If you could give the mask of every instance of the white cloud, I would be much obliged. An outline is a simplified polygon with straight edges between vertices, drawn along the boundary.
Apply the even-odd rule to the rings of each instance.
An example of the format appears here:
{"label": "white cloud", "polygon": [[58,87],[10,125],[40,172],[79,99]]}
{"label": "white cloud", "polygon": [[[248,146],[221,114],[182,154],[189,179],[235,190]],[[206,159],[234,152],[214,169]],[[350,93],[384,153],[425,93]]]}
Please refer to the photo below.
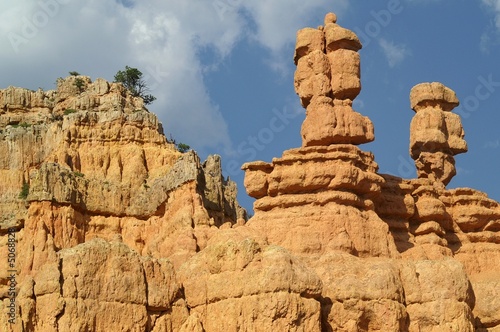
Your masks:
{"label": "white cloud", "polygon": [[500,29],[500,0],[482,0],[483,3],[492,9],[495,13],[495,23],[497,28]]}
{"label": "white cloud", "polygon": [[500,147],[500,139],[498,139],[494,141],[488,141],[484,144],[484,148],[491,149],[495,149],[499,147]]}
{"label": "white cloud", "polygon": [[[68,0],[2,0],[0,4],[0,36],[2,43],[0,50],[0,88],[13,85],[35,89],[40,86],[46,89],[54,88],[53,83],[58,76],[66,76],[69,71],[77,71],[95,78],[100,77],[112,80],[115,73],[127,65],[139,68],[145,75],[154,95],[158,98],[149,109],[159,115],[167,133],[171,132],[175,137],[199,149],[223,148],[227,150],[231,149],[228,127],[218,107],[211,98],[202,78],[206,69],[225,59],[231,52],[238,41],[248,38],[270,50],[269,64],[279,70],[282,63],[291,63],[280,53],[284,47],[295,41],[296,30],[304,26],[310,17],[320,17],[328,11],[335,10],[342,12],[348,5],[348,0],[314,0],[306,2],[300,0],[252,1],[232,0],[156,0],[144,1],[122,0],[90,0],[86,1]],[[206,63],[206,59],[201,59],[202,50],[209,48],[215,55],[212,63]]]}
{"label": "white cloud", "polygon": [[176,138],[199,148],[230,148],[231,144],[226,123],[217,107],[211,100],[203,81],[202,66],[198,53],[200,47],[211,47],[221,59],[228,54],[242,34],[244,23],[238,19],[237,12],[228,14],[220,21],[211,2],[201,0],[191,1],[189,7],[184,0],[133,2],[92,0],[84,2],[73,0],[43,0],[39,2],[20,0],[3,2],[0,6],[0,35],[7,47],[0,49],[0,86],[5,87],[11,84],[36,89],[39,85],[47,89],[53,88],[52,82],[59,76],[65,76],[71,69],[95,78],[103,76],[112,81],[114,73],[128,65],[139,68],[145,75],[154,95],[159,99],[149,107],[163,120],[167,135],[170,131]]}
{"label": "white cloud", "polygon": [[322,0],[312,0],[308,1],[298,0],[276,0],[272,1],[245,1],[242,5],[251,15],[256,24],[256,30],[253,34],[253,37],[266,47],[275,52],[279,52],[288,43],[295,42],[296,30],[303,28],[311,16],[320,18],[316,26],[323,24],[323,15],[330,11],[335,10],[338,14],[344,11],[348,4],[347,0],[326,1]]}
{"label": "white cloud", "polygon": [[479,42],[480,51],[485,54],[490,54],[490,49],[500,43],[500,0],[482,0],[484,7],[494,15],[494,20],[489,21],[483,33],[481,34]]}
{"label": "white cloud", "polygon": [[[271,51],[266,63],[274,70],[278,72],[286,72],[291,64],[291,55],[282,53],[285,47],[295,43],[297,29],[298,30],[306,26],[312,17],[317,23],[311,26],[315,27],[323,24],[323,17],[328,12],[333,11],[340,16],[348,6],[348,0],[311,0],[307,1],[299,0],[248,1],[236,0],[241,2],[242,8],[249,13],[255,27],[250,33],[250,37]],[[342,24],[341,17],[338,24]]]}
{"label": "white cloud", "polygon": [[406,57],[412,53],[407,49],[406,45],[401,44],[397,45],[382,38],[379,40],[379,44],[383,51],[388,61],[389,67],[394,67],[398,64],[402,62]]}

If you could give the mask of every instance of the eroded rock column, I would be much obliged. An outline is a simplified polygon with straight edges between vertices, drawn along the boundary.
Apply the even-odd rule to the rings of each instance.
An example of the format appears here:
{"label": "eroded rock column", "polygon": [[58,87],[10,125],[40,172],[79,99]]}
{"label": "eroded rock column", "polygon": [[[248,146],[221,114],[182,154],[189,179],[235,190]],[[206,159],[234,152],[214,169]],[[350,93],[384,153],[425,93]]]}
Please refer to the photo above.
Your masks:
{"label": "eroded rock column", "polygon": [[437,82],[419,84],[412,88],[410,95],[411,107],[416,113],[410,124],[410,153],[415,162],[418,178],[426,178],[447,185],[456,173],[454,155],[467,152],[467,145],[464,139],[464,133],[460,118],[457,114],[450,113],[459,103],[454,91]]}
{"label": "eroded rock column", "polygon": [[374,140],[373,124],[369,119],[353,110],[353,101],[361,90],[360,77],[360,60],[358,51],[362,46],[356,34],[338,25],[335,14],[330,13],[325,16],[324,25],[317,28],[305,28],[298,31],[294,60],[297,65],[295,76],[295,89],[307,113],[301,129],[302,147],[285,151],[280,158],[274,158],[271,164],[259,161],[244,164],[246,193],[257,199],[254,205],[255,215],[249,223],[251,227],[261,230],[270,241],[299,254],[323,254],[332,250],[338,250],[359,256],[383,256],[390,257],[398,254],[393,241],[388,235],[388,227],[374,212],[373,198],[380,193],[383,179],[377,172],[378,166],[372,153],[360,150],[357,145]]}
{"label": "eroded rock column", "polygon": [[355,33],[336,24],[336,15],[330,12],[325,18],[325,25],[317,29],[307,28],[298,31],[295,56],[294,58],[297,68],[295,75],[295,90],[299,96],[302,104],[307,110],[307,115],[302,127],[302,146],[324,146],[332,144],[360,144],[370,142],[374,140],[373,124],[369,119],[354,111],[352,107],[353,101],[361,91],[360,74],[360,59],[358,51],[362,46]]}

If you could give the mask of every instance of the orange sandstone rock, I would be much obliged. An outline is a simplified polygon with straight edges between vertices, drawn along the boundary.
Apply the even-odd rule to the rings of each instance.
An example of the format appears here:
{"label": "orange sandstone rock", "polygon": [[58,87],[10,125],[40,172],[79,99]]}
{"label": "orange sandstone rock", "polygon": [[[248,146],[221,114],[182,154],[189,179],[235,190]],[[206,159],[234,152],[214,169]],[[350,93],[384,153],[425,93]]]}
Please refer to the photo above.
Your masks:
{"label": "orange sandstone rock", "polygon": [[[157,117],[145,110],[142,99],[132,96],[122,85],[82,76],[58,80],[57,91],[33,91],[11,87],[0,91],[0,243],[8,243],[9,230],[15,230],[17,256],[17,324],[7,322],[10,276],[6,269],[0,270],[0,325],[2,331],[206,331],[496,331],[500,326],[500,204],[481,192],[469,188],[447,189],[445,185],[455,173],[453,155],[467,151],[459,116],[450,112],[459,103],[453,91],[439,83],[423,83],[411,89],[409,102],[416,113],[410,128],[410,155],[416,160],[418,179],[406,179],[379,173],[374,155],[355,146],[374,139],[372,122],[352,109],[352,102],[359,92],[359,41],[353,32],[339,26],[335,14],[328,13],[322,27],[303,29],[297,34],[295,88],[307,113],[302,129],[303,147],[289,150],[270,162],[253,162],[243,165],[247,193],[255,199],[253,217],[245,224],[245,212],[236,201],[236,185],[222,176],[220,156],[210,156],[202,163],[195,152],[180,153],[166,140]],[[0,261],[6,262],[8,250],[0,250]]]}
{"label": "orange sandstone rock", "polygon": [[179,270],[180,279],[183,285],[188,306],[196,313],[205,330],[209,331],[226,330],[252,330],[271,329],[293,331],[320,331],[320,303],[316,300],[321,292],[322,281],[299,260],[282,248],[275,246],[264,245],[250,238],[240,238],[236,233],[235,240],[231,236],[233,232],[226,233],[226,240],[216,239],[197,255],[185,263]]}
{"label": "orange sandstone rock", "polygon": [[[337,25],[335,14],[325,16],[325,27],[300,31],[297,45],[312,45],[303,40],[320,40],[320,33],[324,33],[325,49],[314,47],[297,49],[295,83],[296,91],[307,111],[301,132],[303,140],[303,147],[286,151],[270,163],[256,162],[244,164],[246,192],[257,199],[254,204],[255,213],[246,226],[264,234],[268,242],[283,246],[304,261],[322,279],[321,313],[322,329],[326,331],[439,331],[443,329],[470,331],[498,326],[497,303],[485,293],[498,294],[498,268],[499,239],[498,202],[488,199],[486,195],[470,189],[447,190],[445,186],[455,174],[454,154],[466,152],[467,148],[459,116],[450,112],[459,104],[455,93],[440,83],[423,83],[413,88],[410,94],[411,107],[417,112],[410,127],[410,153],[416,162],[418,179],[406,179],[377,173],[377,166],[372,155],[354,146],[374,139],[372,122],[352,110],[352,101],[359,92],[359,41],[353,33]],[[331,78],[330,87],[325,84],[326,78]]]}
{"label": "orange sandstone rock", "polygon": [[416,162],[418,178],[429,178],[434,181],[438,181],[446,185],[456,173],[453,155],[467,151],[467,145],[464,139],[464,133],[459,116],[450,112],[459,102],[454,92],[440,83],[435,82],[431,83],[422,83],[414,87],[410,93],[410,103],[416,114],[412,120],[410,127],[410,155]]}
{"label": "orange sandstone rock", "polygon": [[336,16],[331,12],[325,18],[325,26],[318,29],[306,28],[298,31],[295,55],[295,62],[297,66],[294,80],[295,90],[299,96],[302,104],[307,110],[306,119],[303,124],[301,132],[303,140],[303,146],[324,146],[332,144],[360,144],[369,142],[374,140],[373,126],[370,120],[356,112],[352,108],[352,102],[361,90],[360,75],[360,58],[357,52],[361,47],[360,41],[353,32],[336,24]]}

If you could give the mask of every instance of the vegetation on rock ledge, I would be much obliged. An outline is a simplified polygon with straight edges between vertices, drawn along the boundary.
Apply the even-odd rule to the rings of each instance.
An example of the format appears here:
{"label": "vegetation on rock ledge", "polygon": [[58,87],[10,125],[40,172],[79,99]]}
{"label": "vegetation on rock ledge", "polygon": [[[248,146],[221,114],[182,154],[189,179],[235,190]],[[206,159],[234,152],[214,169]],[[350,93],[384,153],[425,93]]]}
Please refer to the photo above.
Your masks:
{"label": "vegetation on rock ledge", "polygon": [[23,182],[23,185],[20,193],[19,196],[20,199],[26,199],[29,193],[29,184],[27,182]]}
{"label": "vegetation on rock ledge", "polygon": [[122,83],[131,93],[134,97],[141,97],[146,105],[151,104],[157,98],[152,95],[146,93],[150,90],[143,78],[143,73],[136,68],[126,66],[124,70],[118,71],[114,78],[116,82]]}

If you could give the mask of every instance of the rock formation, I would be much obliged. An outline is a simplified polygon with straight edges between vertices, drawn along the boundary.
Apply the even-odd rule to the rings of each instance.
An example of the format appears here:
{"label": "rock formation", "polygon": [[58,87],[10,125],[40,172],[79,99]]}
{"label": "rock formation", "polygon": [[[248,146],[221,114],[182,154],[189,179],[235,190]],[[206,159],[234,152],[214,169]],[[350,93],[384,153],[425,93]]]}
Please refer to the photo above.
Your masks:
{"label": "rock formation", "polygon": [[[335,14],[328,14],[325,19],[325,26],[318,29],[306,28],[297,32],[295,87],[303,105],[308,109],[302,128],[302,148],[285,151],[282,158],[275,158],[271,164],[260,162],[248,163],[242,166],[246,172],[245,183],[248,195],[258,199],[253,206],[256,213],[249,226],[260,229],[267,236],[270,242],[279,244],[297,253],[320,254],[332,249],[339,248],[361,255],[393,257],[399,253],[390,241],[387,225],[375,215],[372,198],[380,191],[383,178],[375,172],[378,167],[372,154],[361,150],[353,144],[365,143],[374,139],[372,121],[352,110],[352,101],[360,92],[359,54],[355,52],[362,47],[355,33],[337,25]],[[346,218],[334,218],[340,213]]]}
{"label": "rock formation", "polygon": [[431,83],[421,83],[412,88],[410,95],[411,108],[417,113],[410,124],[410,155],[415,161],[418,178],[427,178],[447,185],[456,173],[454,155],[467,152],[467,145],[464,139],[464,133],[459,116],[450,112],[460,103],[452,90],[437,82]]}
{"label": "rock formation", "polygon": [[[223,178],[219,156],[211,156],[202,164],[194,151],[181,153],[166,139],[156,116],[147,111],[141,98],[134,97],[120,84],[98,79],[93,82],[86,76],[71,76],[58,81],[57,91],[34,91],[11,87],[0,91],[0,171],[2,178],[0,189],[0,232],[2,244],[7,242],[8,235],[13,229],[16,239],[17,324],[9,324],[2,313],[0,320],[1,330],[36,330],[43,331],[108,330],[161,330],[163,326],[181,326],[187,318],[187,309],[174,269],[206,246],[207,237],[216,229],[244,223],[247,214],[236,202],[236,185],[230,180]],[[0,311],[7,314],[9,274],[5,268],[0,273]],[[1,250],[2,267],[7,260],[7,251]]]}
{"label": "rock formation", "polygon": [[[359,50],[362,46],[354,32],[338,26],[335,14],[326,14],[324,27],[303,29],[297,33],[295,87],[307,115],[301,130],[302,146],[287,151],[270,163],[259,161],[244,164],[246,193],[255,198],[253,217],[246,223],[246,214],[236,201],[236,184],[222,176],[220,156],[210,156],[203,164],[193,150],[182,154],[165,137],[156,116],[148,112],[140,98],[133,97],[122,85],[78,75],[58,80],[57,91],[35,91],[11,87],[0,91],[0,241],[0,260],[6,263],[14,241],[16,257],[14,265],[0,271],[0,324],[2,331],[175,331],[188,332],[265,331],[500,331],[500,204],[477,190],[466,188],[446,189],[448,182],[455,174],[454,155],[468,151],[459,117],[450,111],[459,103],[453,91],[439,83],[421,83],[410,91],[410,104],[416,113],[410,127],[410,153],[416,162],[418,179],[405,179],[380,173],[373,154],[357,146],[375,140],[372,122],[352,109],[353,101],[361,90]],[[15,322],[8,321],[14,311]]]}
{"label": "rock formation", "polygon": [[482,260],[488,255],[496,258],[500,249],[497,242],[500,205],[478,191],[464,188],[449,190],[445,187],[456,173],[453,155],[468,151],[459,116],[450,112],[459,103],[455,93],[440,83],[421,83],[411,90],[410,103],[416,114],[410,125],[410,154],[416,161],[418,179],[405,179],[378,173],[373,154],[361,150],[355,145],[373,140],[373,128],[369,120],[352,110],[352,100],[360,93],[359,56],[360,42],[354,33],[337,25],[335,14],[327,14],[324,27],[303,29],[297,33],[295,88],[307,113],[302,128],[303,147],[286,151],[270,163],[258,161],[244,164],[246,193],[257,199],[254,204],[255,216],[248,221],[248,227],[259,230],[269,242],[279,244],[299,257],[318,274],[323,283],[320,301],[322,309],[322,331],[455,331],[492,330],[500,327],[498,301],[484,294],[498,294],[499,260],[489,264]]}
{"label": "rock formation", "polygon": [[298,31],[295,55],[295,61],[297,68],[295,75],[295,89],[300,98],[302,104],[307,110],[307,116],[302,126],[303,146],[325,146],[342,143],[349,144],[359,144],[374,141],[373,125],[369,119],[352,110],[352,102],[361,90],[360,75],[360,58],[357,52],[362,46],[357,36],[351,31],[343,28],[336,24],[336,16],[332,13],[325,17],[325,26],[318,29],[306,28]]}

